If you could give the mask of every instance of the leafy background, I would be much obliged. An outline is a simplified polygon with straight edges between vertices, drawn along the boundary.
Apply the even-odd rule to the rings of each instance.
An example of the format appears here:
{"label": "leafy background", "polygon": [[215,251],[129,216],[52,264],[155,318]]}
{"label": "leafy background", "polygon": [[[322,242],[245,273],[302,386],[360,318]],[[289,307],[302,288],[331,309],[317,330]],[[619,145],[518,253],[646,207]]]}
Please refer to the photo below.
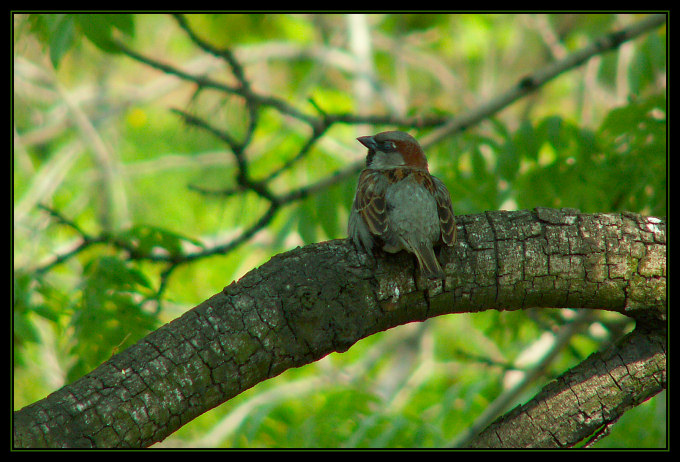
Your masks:
{"label": "leafy background", "polygon": [[[357,176],[350,177],[278,211],[269,225],[232,251],[169,267],[156,260],[135,258],[131,245],[141,253],[177,257],[230,240],[262,214],[267,205],[252,192],[218,193],[235,188],[235,156],[221,140],[188,123],[173,108],[193,114],[239,138],[247,132],[243,100],[178,79],[120,53],[117,40],[141,54],[190,72],[234,84],[235,78],[223,61],[199,49],[171,16],[156,14],[14,14],[13,293],[14,409],[20,409],[72,381],[282,251],[320,240],[342,238]],[[527,401],[548,381],[632,328],[628,320],[609,313],[579,314],[570,310],[546,309],[447,316],[407,325],[364,339],[344,354],[335,354],[261,384],[194,420],[157,446],[286,447],[438,447],[454,444],[499,395],[522,382],[509,407]],[[439,117],[460,115],[503,93],[524,76],[589,44],[604,33],[640,21],[644,14],[266,14],[187,14],[187,25],[214,47],[230,47],[254,89],[279,98],[307,114],[331,113]],[[574,207],[586,212],[631,211],[654,216],[666,216],[666,27],[661,27],[569,71],[474,127],[428,147],[431,170],[448,184],[457,214],[536,207]],[[339,122],[273,183],[282,191],[325,178],[365,155],[355,137],[395,127]],[[246,158],[255,179],[290,161],[309,137],[307,126],[271,108],[261,112]],[[666,399],[663,393],[627,413],[595,447],[666,447]],[[584,323],[535,382],[522,383],[523,378],[554,346],[555,331],[575,318]],[[427,128],[410,132],[425,136]]]}

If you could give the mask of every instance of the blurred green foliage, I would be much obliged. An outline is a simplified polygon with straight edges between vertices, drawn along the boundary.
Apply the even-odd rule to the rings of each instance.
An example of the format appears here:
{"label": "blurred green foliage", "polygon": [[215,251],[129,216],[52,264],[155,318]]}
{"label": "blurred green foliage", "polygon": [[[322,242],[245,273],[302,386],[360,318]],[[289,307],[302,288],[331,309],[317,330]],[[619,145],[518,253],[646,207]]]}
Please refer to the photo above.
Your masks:
{"label": "blurred green foliage", "polygon": [[104,52],[115,53],[119,51],[113,42],[114,32],[118,31],[129,36],[134,36],[134,23],[132,14],[75,14],[59,13],[57,14],[32,14],[27,17],[27,23],[30,27],[32,32],[38,36],[42,42],[49,46],[49,56],[54,66],[58,66],[63,56],[84,36]]}
{"label": "blurred green foliage", "polygon": [[[298,245],[343,237],[356,180],[353,176],[280,210],[268,226],[233,251],[176,267],[166,280],[166,264],[134,258],[135,252],[174,258],[228,241],[263,215],[268,205],[253,193],[223,195],[200,192],[234,189],[236,168],[232,153],[219,139],[171,114],[170,107],[188,111],[240,139],[246,134],[247,108],[240,99],[171,78],[117,52],[116,40],[153,59],[233,84],[229,68],[204,55],[168,15],[151,14],[23,14],[14,16],[14,405],[16,410],[70,382],[278,253]],[[457,116],[504,92],[522,77],[591,42],[606,31],[632,24],[644,15],[579,14],[377,14],[365,16],[366,30],[354,30],[346,14],[188,14],[188,24],[204,41],[233,50],[253,88],[318,117],[308,98],[328,113],[439,115]],[[408,325],[366,338],[349,350],[262,383],[178,430],[162,446],[282,447],[437,447],[447,445],[466,430],[524,367],[516,363],[574,314],[568,310],[528,310],[521,312],[448,316]],[[630,211],[659,216],[666,215],[666,28],[659,28],[560,77],[481,123],[428,148],[431,170],[448,184],[457,214],[537,207],[574,207],[586,212]],[[365,155],[354,138],[394,127],[336,124],[298,161],[274,180],[275,192],[284,192],[325,178]],[[258,125],[246,153],[253,177],[259,180],[292,160],[309,138],[310,127],[269,107],[258,114]],[[529,384],[515,404],[529,399],[546,383],[631,327],[626,319],[600,312],[546,371],[542,382]],[[656,398],[626,414],[598,447],[665,447],[665,398]],[[109,237],[118,244],[97,243],[45,271],[35,271],[76,248],[83,234]],[[351,35],[370,33],[370,63],[359,70]],[[72,224],[59,221],[38,207],[46,203]],[[371,99],[360,96],[357,83],[369,79]],[[76,116],[75,104],[92,127]],[[101,145],[86,136],[93,129]]]}

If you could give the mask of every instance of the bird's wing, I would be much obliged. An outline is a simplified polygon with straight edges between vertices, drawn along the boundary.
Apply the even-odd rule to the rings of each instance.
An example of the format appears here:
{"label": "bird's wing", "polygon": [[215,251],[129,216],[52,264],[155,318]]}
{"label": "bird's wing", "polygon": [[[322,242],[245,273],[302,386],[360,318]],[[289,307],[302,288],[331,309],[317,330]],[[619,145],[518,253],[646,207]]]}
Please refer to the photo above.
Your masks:
{"label": "bird's wing", "polygon": [[456,240],[456,222],[450,195],[449,192],[443,182],[436,177],[432,176],[434,191],[433,193],[437,203],[438,214],[440,222],[441,236],[443,243],[448,246],[452,246]]}
{"label": "bird's wing", "polygon": [[374,235],[381,236],[387,232],[388,228],[388,223],[386,206],[385,191],[388,182],[382,177],[380,172],[373,170],[364,170],[361,174],[359,179],[355,201],[355,208],[364,220],[370,231]]}

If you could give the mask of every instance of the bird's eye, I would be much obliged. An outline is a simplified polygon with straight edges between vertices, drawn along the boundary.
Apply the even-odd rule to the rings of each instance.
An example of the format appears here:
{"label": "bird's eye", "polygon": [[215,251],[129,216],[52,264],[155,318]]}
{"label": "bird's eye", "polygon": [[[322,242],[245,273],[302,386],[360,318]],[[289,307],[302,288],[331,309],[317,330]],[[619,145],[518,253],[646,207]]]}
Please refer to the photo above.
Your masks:
{"label": "bird's eye", "polygon": [[394,142],[390,141],[385,141],[387,142],[382,143],[381,147],[384,152],[392,151],[396,149],[396,146]]}

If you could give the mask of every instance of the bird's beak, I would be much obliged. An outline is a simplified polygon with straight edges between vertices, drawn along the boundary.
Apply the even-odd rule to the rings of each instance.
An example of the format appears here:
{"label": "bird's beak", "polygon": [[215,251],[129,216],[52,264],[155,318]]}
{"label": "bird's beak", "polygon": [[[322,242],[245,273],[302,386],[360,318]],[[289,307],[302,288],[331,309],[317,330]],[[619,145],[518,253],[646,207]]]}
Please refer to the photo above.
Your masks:
{"label": "bird's beak", "polygon": [[377,146],[377,144],[373,138],[372,136],[362,136],[357,138],[358,141],[369,149],[373,149],[375,150]]}

